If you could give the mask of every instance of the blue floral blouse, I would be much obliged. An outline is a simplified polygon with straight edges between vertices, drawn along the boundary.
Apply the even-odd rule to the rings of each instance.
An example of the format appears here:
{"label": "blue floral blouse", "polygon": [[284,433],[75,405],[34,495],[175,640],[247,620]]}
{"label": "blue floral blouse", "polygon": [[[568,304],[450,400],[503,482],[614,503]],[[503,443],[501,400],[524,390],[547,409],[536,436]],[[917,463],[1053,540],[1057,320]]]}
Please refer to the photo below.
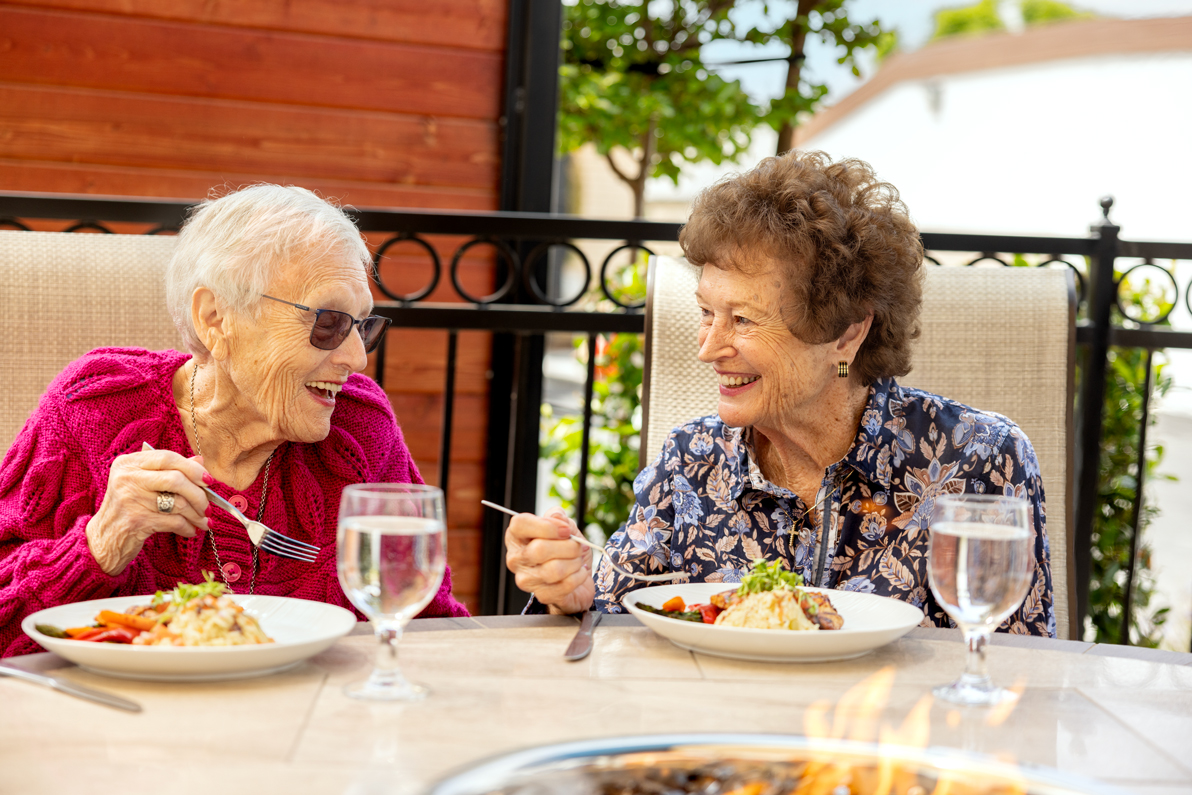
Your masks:
{"label": "blue floral blouse", "polygon": [[[1044,494],[1037,459],[1029,440],[1011,420],[885,379],[873,385],[858,435],[845,458],[828,468],[812,511],[795,493],[766,481],[755,461],[750,428],[729,428],[714,414],[674,428],[659,456],[634,479],[636,502],[628,521],[608,542],[608,554],[622,567],[645,574],[685,570],[693,581],[737,583],[755,558],[782,559],[810,585],[891,596],[925,609],[924,625],[955,626],[932,596],[927,575],[928,527],[936,495],[970,492],[1011,494],[1029,500],[1036,559],[1033,583],[1022,607],[999,628],[1013,633],[1055,636]],[[596,573],[596,610],[620,613],[622,597],[642,584],[617,574],[602,561]]]}

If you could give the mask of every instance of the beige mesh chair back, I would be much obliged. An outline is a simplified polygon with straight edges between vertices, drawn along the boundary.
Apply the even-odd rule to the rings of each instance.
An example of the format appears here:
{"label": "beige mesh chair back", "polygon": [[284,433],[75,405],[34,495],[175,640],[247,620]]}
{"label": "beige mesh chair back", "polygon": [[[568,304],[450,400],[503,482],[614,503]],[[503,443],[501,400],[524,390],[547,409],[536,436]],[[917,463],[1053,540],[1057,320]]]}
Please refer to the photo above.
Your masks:
{"label": "beige mesh chair back", "polygon": [[0,450],[6,450],[29,417],[50,381],[70,362],[94,348],[110,346],[142,347],[157,350],[178,347],[179,337],[164,304],[164,270],[176,244],[174,237],[14,231],[0,231],[0,342],[0,418]]}
{"label": "beige mesh chair back", "polygon": [[[1075,604],[1071,534],[1073,482],[1073,414],[1075,335],[1075,291],[1071,273],[1064,269],[926,267],[921,339],[916,342],[912,372],[898,381],[904,385],[917,387],[1015,420],[1031,440],[1039,459],[1047,502],[1047,521],[1051,550],[1058,637],[1080,637],[1068,607]],[[718,384],[711,367],[697,361],[699,311],[693,296],[698,279],[697,270],[679,258],[653,257],[650,263],[646,311],[641,465],[656,457],[672,427],[693,418],[716,412]]]}

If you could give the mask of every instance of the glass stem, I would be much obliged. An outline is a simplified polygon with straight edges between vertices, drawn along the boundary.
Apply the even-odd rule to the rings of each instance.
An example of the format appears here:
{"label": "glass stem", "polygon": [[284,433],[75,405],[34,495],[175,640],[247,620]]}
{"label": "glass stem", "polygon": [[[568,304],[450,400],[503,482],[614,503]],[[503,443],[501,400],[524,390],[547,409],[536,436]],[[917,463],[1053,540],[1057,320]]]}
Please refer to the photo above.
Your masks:
{"label": "glass stem", "polygon": [[376,627],[375,633],[379,643],[374,671],[370,678],[373,683],[380,685],[394,685],[402,679],[398,666],[397,654],[398,650],[398,643],[402,635],[402,628],[390,625]]}
{"label": "glass stem", "polygon": [[967,647],[966,664],[961,680],[966,686],[984,689],[992,689],[992,683],[988,675],[986,665],[986,648],[988,644],[989,634],[987,629],[964,627],[964,633]]}

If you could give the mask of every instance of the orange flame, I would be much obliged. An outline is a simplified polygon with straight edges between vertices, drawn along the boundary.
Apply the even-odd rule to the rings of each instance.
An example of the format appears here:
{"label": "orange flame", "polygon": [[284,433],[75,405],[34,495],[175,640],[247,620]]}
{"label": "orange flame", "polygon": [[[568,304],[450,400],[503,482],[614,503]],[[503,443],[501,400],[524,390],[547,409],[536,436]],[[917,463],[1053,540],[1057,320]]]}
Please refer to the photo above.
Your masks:
{"label": "orange flame", "polygon": [[[904,758],[909,754],[929,746],[933,698],[929,693],[920,698],[897,727],[880,720],[881,713],[887,706],[895,675],[894,667],[885,667],[850,688],[835,705],[826,700],[816,701],[804,713],[804,732],[815,749],[815,742],[822,740],[824,753],[809,763],[805,777],[791,795],[834,795],[842,785],[852,793],[863,792],[873,795],[929,795],[918,783],[917,766]],[[881,758],[876,770],[869,773],[855,767],[830,746],[837,740],[872,742],[877,739]],[[969,795],[986,790],[962,770],[944,770],[935,773],[935,786],[930,795]],[[959,728],[966,717],[970,720],[980,714],[980,722],[992,727],[1003,724],[1020,700],[1016,698],[987,712],[968,714],[952,708],[945,715],[945,722],[952,729]],[[1019,777],[1010,777],[998,789],[999,795],[1025,795],[1027,782]],[[1026,684],[1020,680],[1011,689],[1020,696]]]}

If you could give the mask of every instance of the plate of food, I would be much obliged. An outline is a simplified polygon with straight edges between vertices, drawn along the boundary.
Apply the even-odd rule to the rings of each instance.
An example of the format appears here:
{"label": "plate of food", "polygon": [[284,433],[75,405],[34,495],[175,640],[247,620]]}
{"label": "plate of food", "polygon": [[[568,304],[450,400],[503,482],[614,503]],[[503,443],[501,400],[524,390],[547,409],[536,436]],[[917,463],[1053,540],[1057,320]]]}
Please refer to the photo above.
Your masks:
{"label": "plate of food", "polygon": [[719,583],[674,584],[642,588],[626,594],[621,603],[646,626],[682,648],[715,656],[763,662],[820,662],[858,657],[895,640],[920,624],[924,616],[921,609],[905,602],[871,594],[802,587],[800,575],[787,571],[780,562],[755,561],[753,571],[738,585]]}
{"label": "plate of food", "polygon": [[117,597],[67,604],[32,613],[22,621],[22,631],[45,648],[89,671],[113,677],[158,681],[210,681],[261,676],[291,668],[323,650],[356,627],[355,614],[335,605],[285,597],[226,594],[222,583],[210,581],[197,585],[181,584],[171,592],[142,596]]}

